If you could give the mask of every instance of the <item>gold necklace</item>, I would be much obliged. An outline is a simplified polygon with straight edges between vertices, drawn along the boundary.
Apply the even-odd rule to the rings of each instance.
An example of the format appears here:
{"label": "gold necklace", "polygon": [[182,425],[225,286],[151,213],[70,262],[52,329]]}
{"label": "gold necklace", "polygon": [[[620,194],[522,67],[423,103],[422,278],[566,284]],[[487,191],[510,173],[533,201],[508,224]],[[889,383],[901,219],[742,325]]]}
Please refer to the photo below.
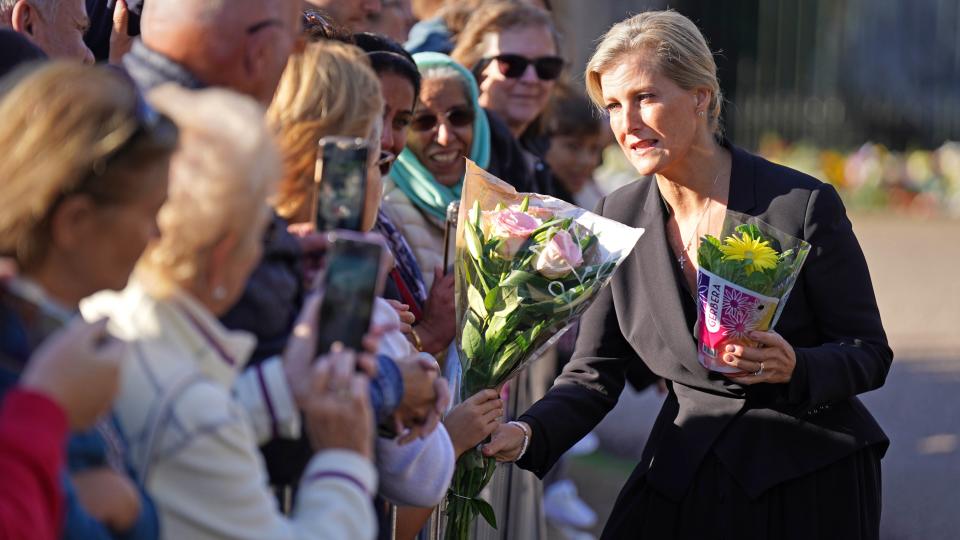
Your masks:
{"label": "gold necklace", "polygon": [[[695,226],[692,234],[682,248],[681,253],[677,258],[681,272],[685,269],[687,258],[686,254],[690,247],[693,240],[698,237],[697,232],[712,202],[712,196],[718,182],[720,174],[718,173],[712,185],[702,209],[698,220]],[[680,236],[680,241],[683,242],[683,235],[679,227],[679,221],[678,224],[678,233]],[[675,212],[673,217],[676,217]]]}

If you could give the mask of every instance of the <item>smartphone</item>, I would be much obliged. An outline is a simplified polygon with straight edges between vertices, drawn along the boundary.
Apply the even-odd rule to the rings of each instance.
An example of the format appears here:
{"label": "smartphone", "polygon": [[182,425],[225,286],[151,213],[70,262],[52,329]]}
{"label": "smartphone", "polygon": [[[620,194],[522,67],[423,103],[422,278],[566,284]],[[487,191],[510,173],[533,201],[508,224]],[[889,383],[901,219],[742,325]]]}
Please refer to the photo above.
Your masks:
{"label": "smartphone", "polygon": [[315,187],[312,214],[316,231],[342,230],[359,231],[362,223],[367,179],[368,147],[366,141],[360,138],[338,137],[323,137],[319,143],[315,176]]}
{"label": "smartphone", "polygon": [[386,274],[386,259],[387,249],[382,238],[376,234],[364,234],[347,231],[337,231],[329,234],[329,245],[326,266],[322,279],[323,297],[320,309],[318,331],[317,356],[324,354],[336,343],[353,350],[361,351],[363,336],[369,332],[375,298],[382,293]]}
{"label": "smartphone", "polygon": [[[128,9],[128,23],[127,34],[132,37],[140,35],[140,22],[143,8],[144,0],[126,0],[126,4]],[[107,0],[108,13],[112,14],[115,8],[116,2],[119,0]]]}

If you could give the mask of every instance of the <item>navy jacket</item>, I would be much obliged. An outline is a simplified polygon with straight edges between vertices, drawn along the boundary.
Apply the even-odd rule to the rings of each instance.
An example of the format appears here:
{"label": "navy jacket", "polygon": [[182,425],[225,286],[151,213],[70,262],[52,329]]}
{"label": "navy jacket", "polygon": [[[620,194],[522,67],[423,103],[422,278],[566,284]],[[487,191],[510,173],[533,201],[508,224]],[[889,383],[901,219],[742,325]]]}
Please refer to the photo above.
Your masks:
{"label": "navy jacket", "polygon": [[653,427],[639,467],[652,487],[672,500],[681,500],[705,456],[711,450],[752,498],[785,481],[807,475],[871,445],[882,454],[888,444],[887,436],[856,396],[883,385],[893,358],[882,326],[866,262],[838,194],[832,186],[730,146],[733,159],[728,209],[757,217],[784,232],[808,241],[813,247],[775,329],[796,349],[797,365],[789,384],[744,386],[707,371],[698,362],[694,328],[696,321],[695,305],[681,284],[682,278],[665,236],[666,211],[655,179],[646,177],[615,192],[600,203],[601,215],[647,230],[635,249],[583,317],[575,355],[549,393],[521,417],[533,430],[531,446],[519,465],[542,476],[567,449],[592,429],[615,404],[624,385],[624,372],[630,364],[642,362],[656,375],[668,381],[669,393]]}

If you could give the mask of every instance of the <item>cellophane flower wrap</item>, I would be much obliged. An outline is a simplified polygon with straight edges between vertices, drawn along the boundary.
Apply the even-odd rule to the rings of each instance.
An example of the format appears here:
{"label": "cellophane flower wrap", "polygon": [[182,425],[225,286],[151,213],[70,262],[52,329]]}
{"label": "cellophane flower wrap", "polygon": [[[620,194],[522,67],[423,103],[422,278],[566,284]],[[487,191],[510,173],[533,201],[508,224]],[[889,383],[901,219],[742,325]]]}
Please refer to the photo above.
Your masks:
{"label": "cellophane flower wrap", "polygon": [[702,238],[698,251],[698,358],[701,365],[712,371],[730,374],[743,374],[743,372],[725,363],[722,358],[725,346],[732,343],[747,346],[758,346],[748,337],[751,331],[766,331],[775,326],[810,249],[810,245],[806,242],[782,232],[756,218],[731,211],[727,214],[720,239],[707,234]]}
{"label": "cellophane flower wrap", "polygon": [[[458,352],[461,365],[460,397],[461,402],[483,389],[499,388],[545,352],[588,307],[635,245],[644,231],[590,213],[553,197],[531,194],[518,194],[514,188],[468,161],[457,229],[455,267]],[[496,517],[491,505],[479,496],[491,478],[497,463],[474,448],[459,458],[447,502],[446,540],[466,539],[478,514],[496,529]]]}

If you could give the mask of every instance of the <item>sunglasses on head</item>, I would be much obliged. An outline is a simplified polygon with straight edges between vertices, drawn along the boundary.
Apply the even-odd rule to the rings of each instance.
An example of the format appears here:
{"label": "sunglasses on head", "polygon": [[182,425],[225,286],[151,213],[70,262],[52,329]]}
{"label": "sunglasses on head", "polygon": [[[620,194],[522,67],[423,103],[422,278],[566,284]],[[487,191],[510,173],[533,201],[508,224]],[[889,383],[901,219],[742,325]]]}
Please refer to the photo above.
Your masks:
{"label": "sunglasses on head", "polygon": [[[459,106],[452,108],[443,115],[452,127],[464,127],[473,123],[475,119],[475,113],[472,108]],[[436,114],[426,113],[417,116],[413,119],[410,126],[412,130],[419,132],[423,132],[432,130],[439,124],[440,120]]]}
{"label": "sunglasses on head", "polygon": [[539,79],[545,81],[549,81],[557,79],[561,73],[564,66],[564,60],[558,56],[546,56],[532,59],[516,54],[503,54],[484,59],[487,61],[496,61],[501,74],[508,78],[515,79],[521,78],[526,71],[528,66],[532,63]]}

